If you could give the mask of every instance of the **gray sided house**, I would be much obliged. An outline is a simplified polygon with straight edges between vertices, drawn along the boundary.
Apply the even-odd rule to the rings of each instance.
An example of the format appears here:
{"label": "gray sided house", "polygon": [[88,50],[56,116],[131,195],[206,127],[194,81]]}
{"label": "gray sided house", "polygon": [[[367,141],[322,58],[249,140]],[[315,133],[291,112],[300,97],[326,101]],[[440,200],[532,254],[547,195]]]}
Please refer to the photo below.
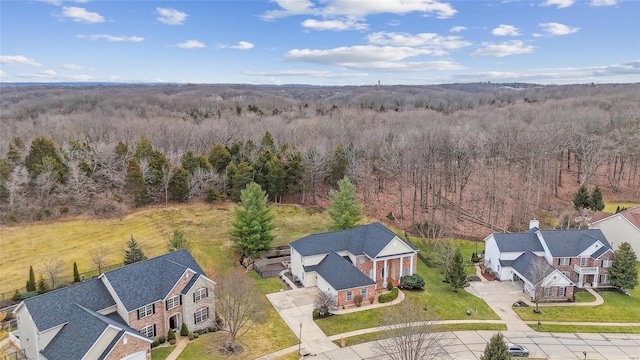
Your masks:
{"label": "gray sided house", "polygon": [[375,290],[386,287],[388,282],[397,285],[402,276],[413,275],[417,268],[417,249],[380,223],[376,222],[351,229],[310,235],[290,243],[291,251],[291,274],[306,287],[317,286],[320,290],[336,297],[339,306],[354,304],[355,296],[360,295],[364,301],[371,301],[375,296]]}
{"label": "gray sided house", "polygon": [[640,205],[616,214],[612,214],[603,212],[596,212],[591,219],[589,226],[592,229],[600,229],[611,243],[614,249],[622,243],[625,242],[629,243],[636,254],[640,255]]}
{"label": "gray sided house", "polygon": [[17,338],[16,345],[24,350],[28,359],[60,360],[65,359],[84,359],[147,360],[151,358],[150,351],[152,341],[166,335],[169,329],[179,329],[184,322],[191,331],[215,325],[214,282],[210,280],[188,251],[183,249],[104,273],[96,278],[24,300],[14,311],[19,328],[12,338]]}
{"label": "gray sided house", "polygon": [[[533,299],[535,289],[542,289],[542,299],[548,301],[572,299],[574,287],[609,287],[608,268],[611,267],[613,251],[607,239],[601,231],[596,229],[568,230],[541,230],[537,228],[537,221],[532,221],[530,229],[522,233],[494,233],[485,238],[484,266],[502,281],[521,281],[524,289]],[[544,260],[545,264],[540,264],[539,260]]]}

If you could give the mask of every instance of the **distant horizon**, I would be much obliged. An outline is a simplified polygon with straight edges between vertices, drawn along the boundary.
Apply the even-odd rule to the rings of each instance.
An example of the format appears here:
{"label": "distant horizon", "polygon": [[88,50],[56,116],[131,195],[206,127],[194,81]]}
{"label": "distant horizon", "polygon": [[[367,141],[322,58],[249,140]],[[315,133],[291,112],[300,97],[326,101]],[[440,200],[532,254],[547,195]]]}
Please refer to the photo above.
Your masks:
{"label": "distant horizon", "polygon": [[640,83],[640,33],[638,29],[640,1],[610,0],[473,1],[453,0],[344,0],[158,1],[34,0],[30,1],[3,1],[0,16],[0,82],[74,82],[240,84],[268,85],[305,84],[316,86],[368,86],[381,81],[383,85],[431,85],[457,83],[526,83],[556,85],[587,83]]}

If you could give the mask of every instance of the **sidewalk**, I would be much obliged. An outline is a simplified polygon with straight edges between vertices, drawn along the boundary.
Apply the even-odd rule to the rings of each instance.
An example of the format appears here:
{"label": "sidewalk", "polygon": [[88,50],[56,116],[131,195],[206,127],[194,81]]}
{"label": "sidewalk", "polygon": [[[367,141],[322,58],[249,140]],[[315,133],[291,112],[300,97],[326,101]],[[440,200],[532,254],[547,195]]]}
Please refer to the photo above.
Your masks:
{"label": "sidewalk", "polygon": [[175,349],[170,353],[166,359],[167,360],[176,360],[178,357],[186,347],[189,341],[187,337],[178,336]]}

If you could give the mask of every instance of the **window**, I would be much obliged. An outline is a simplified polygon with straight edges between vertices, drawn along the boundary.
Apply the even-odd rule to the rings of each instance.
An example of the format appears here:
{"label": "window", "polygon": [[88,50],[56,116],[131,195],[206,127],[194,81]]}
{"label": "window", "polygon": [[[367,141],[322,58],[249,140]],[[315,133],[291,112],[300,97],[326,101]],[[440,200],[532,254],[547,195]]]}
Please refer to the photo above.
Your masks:
{"label": "window", "polygon": [[362,255],[357,257],[358,264],[364,264],[366,261],[366,259],[364,255]]}
{"label": "window", "polygon": [[600,275],[600,283],[605,283],[603,284],[609,283],[608,274],[602,274],[604,275]]}
{"label": "window", "polygon": [[611,267],[612,263],[612,260],[603,260],[602,266],[605,268]]}
{"label": "window", "polygon": [[209,318],[209,310],[207,307],[197,310],[194,314],[194,322],[197,324],[206,320]]}
{"label": "window", "polygon": [[151,315],[155,313],[155,305],[153,304],[149,304],[138,309],[137,312],[138,319],[140,319]]}
{"label": "window", "polygon": [[346,301],[352,301],[353,297],[353,293],[352,290],[348,290],[346,293]]}
{"label": "window", "polygon": [[550,291],[550,287],[545,287],[543,288],[543,292],[542,296],[545,297],[549,297],[551,292]]}
{"label": "window", "polygon": [[568,279],[570,280],[571,279],[571,275],[569,271],[562,271],[561,273]]}
{"label": "window", "polygon": [[151,324],[153,325],[148,325],[141,329],[140,332],[142,335],[148,338],[154,338],[156,334],[156,328],[155,324]]}
{"label": "window", "polygon": [[208,297],[208,288],[204,287],[198,289],[193,293],[194,302],[197,302],[204,298]]}
{"label": "window", "polygon": [[589,259],[585,257],[581,257],[583,258],[580,258],[580,266],[582,267],[587,266],[588,260]]}
{"label": "window", "polygon": [[365,288],[362,288],[360,294],[363,299],[367,298],[368,294],[368,290],[365,286]]}
{"label": "window", "polygon": [[179,306],[180,304],[181,306],[181,299],[180,295],[176,295],[166,300],[166,310],[169,310]]}
{"label": "window", "polygon": [[570,258],[564,257],[563,258],[559,258],[559,265],[570,265]]}
{"label": "window", "polygon": [[558,297],[564,297],[566,293],[566,288],[564,287],[558,287]]}

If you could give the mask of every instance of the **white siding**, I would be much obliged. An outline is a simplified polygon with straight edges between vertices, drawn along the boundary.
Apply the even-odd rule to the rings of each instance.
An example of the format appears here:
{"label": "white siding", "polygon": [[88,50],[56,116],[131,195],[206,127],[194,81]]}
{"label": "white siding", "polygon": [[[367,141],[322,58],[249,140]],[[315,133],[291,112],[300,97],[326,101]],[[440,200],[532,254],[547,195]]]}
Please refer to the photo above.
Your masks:
{"label": "white siding", "polygon": [[120,331],[113,327],[108,327],[102,334],[87,353],[85,356],[85,359],[98,359],[117,334]]}
{"label": "white siding", "polygon": [[22,347],[25,351],[25,355],[30,359],[40,359],[37,338],[37,330],[25,304],[23,302],[16,310],[15,315],[17,318],[18,327],[20,335],[20,342]]}
{"label": "white siding", "polygon": [[[396,236],[376,255],[378,256],[376,257],[392,256],[392,255],[408,253],[413,251],[405,242]],[[372,256],[377,254],[370,254]]]}
{"label": "white siding", "polygon": [[[202,329],[206,327],[214,326],[215,322],[215,304],[214,287],[212,283],[200,277],[193,285],[188,293],[183,296],[183,312],[182,321],[186,324],[188,329],[191,331]],[[209,318],[202,322],[195,324],[194,319],[194,312],[204,307],[209,307]],[[208,297],[196,302],[193,301],[193,292],[203,287],[208,287]]]}
{"label": "white siding", "polygon": [[301,277],[301,281],[304,287],[310,287],[317,286],[317,273],[314,271],[310,272],[308,272],[304,274],[304,278],[302,279]]}
{"label": "white siding", "polygon": [[326,256],[328,254],[317,254],[319,255],[306,256],[302,258],[302,264],[305,266],[311,266],[319,264]]}
{"label": "white siding", "polygon": [[577,256],[582,257],[591,257],[592,254],[602,247],[603,247],[603,244],[601,242],[597,241],[587,248],[581,253]]}
{"label": "white siding", "polygon": [[638,229],[625,218],[622,215],[618,214],[605,219],[590,225],[590,229],[600,229],[610,243],[614,251],[622,242],[629,242],[636,254],[640,254],[640,229]]}
{"label": "white siding", "polygon": [[319,290],[332,295],[336,297],[337,299],[337,292],[322,276],[318,275],[317,278],[317,286]]}
{"label": "white siding", "polygon": [[303,268],[302,265],[302,257],[293,247],[289,247],[291,248],[290,263],[291,268],[291,272],[294,277],[298,279],[302,279]]}

